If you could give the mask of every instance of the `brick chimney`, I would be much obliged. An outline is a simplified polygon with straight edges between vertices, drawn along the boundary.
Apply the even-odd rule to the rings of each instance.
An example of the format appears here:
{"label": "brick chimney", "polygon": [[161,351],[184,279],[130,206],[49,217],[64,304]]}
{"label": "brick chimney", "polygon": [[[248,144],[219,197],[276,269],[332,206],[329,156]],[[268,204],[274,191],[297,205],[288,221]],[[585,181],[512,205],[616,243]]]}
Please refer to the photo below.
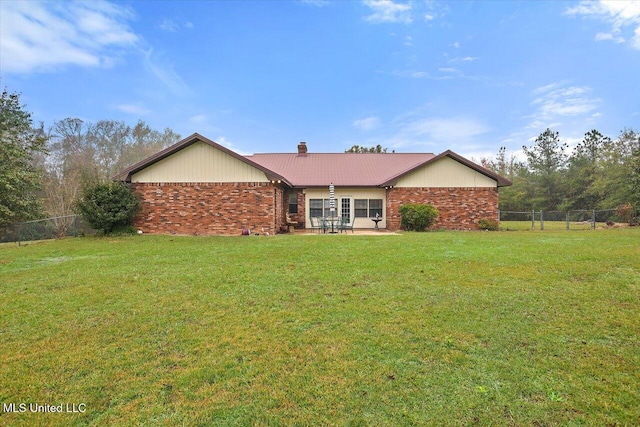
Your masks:
{"label": "brick chimney", "polygon": [[306,142],[300,142],[298,145],[298,156],[306,156],[307,152],[307,149]]}

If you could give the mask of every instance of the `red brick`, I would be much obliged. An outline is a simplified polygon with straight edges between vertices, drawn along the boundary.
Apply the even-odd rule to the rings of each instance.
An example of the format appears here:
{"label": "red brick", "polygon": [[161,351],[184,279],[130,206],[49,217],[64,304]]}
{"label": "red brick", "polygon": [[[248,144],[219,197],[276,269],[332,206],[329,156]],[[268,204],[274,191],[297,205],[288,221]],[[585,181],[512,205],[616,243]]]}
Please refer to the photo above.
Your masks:
{"label": "red brick", "polygon": [[134,220],[134,226],[146,233],[159,234],[240,235],[243,228],[248,228],[254,233],[275,233],[283,223],[283,193],[282,189],[270,183],[131,183],[132,187],[142,200],[142,209]]}
{"label": "red brick", "polygon": [[478,229],[477,222],[483,218],[498,219],[498,188],[461,188],[392,188],[387,191],[387,228],[391,230],[399,230],[401,218],[398,210],[401,205],[407,203],[426,203],[431,204],[439,210],[440,214],[433,227],[434,229],[469,230]]}

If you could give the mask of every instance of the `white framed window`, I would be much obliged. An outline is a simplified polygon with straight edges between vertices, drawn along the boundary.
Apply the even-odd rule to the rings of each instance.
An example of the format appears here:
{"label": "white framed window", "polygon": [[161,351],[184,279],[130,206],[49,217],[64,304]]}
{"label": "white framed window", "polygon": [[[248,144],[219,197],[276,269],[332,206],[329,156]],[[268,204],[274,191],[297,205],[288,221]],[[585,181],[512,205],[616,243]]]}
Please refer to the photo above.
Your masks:
{"label": "white framed window", "polygon": [[377,213],[378,217],[383,217],[383,199],[354,199],[354,216],[357,218],[375,218]]}

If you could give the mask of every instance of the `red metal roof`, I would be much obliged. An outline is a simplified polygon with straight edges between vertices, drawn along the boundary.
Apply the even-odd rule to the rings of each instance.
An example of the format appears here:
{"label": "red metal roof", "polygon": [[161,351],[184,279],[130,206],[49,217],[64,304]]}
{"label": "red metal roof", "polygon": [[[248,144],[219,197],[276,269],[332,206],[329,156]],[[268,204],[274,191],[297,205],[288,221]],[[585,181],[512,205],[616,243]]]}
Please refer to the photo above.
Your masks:
{"label": "red metal roof", "polygon": [[337,186],[378,186],[417,167],[434,158],[434,154],[427,153],[307,153],[303,156],[296,153],[284,153],[282,154],[256,154],[245,157],[262,166],[286,178],[294,187],[323,187],[331,183]]}
{"label": "red metal roof", "polygon": [[445,157],[453,159],[497,181],[498,187],[512,185],[509,180],[460,156],[449,150],[436,156],[430,153],[286,153],[258,154],[243,156],[198,134],[194,134],[163,150],[129,167],[112,179],[130,181],[133,174],[159,161],[196,142],[201,141],[264,172],[268,179],[284,183],[289,186],[298,187],[325,187],[330,183],[343,187],[359,187],[392,186],[402,176],[422,166]]}

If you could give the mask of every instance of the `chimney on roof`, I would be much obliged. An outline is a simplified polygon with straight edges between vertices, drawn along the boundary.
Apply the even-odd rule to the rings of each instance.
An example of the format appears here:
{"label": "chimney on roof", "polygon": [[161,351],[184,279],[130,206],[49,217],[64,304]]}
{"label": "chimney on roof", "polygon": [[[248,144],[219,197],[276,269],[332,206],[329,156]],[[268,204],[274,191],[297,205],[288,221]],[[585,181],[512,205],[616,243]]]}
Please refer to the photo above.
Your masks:
{"label": "chimney on roof", "polygon": [[306,156],[307,152],[307,149],[306,142],[300,142],[298,145],[298,155],[301,156]]}

